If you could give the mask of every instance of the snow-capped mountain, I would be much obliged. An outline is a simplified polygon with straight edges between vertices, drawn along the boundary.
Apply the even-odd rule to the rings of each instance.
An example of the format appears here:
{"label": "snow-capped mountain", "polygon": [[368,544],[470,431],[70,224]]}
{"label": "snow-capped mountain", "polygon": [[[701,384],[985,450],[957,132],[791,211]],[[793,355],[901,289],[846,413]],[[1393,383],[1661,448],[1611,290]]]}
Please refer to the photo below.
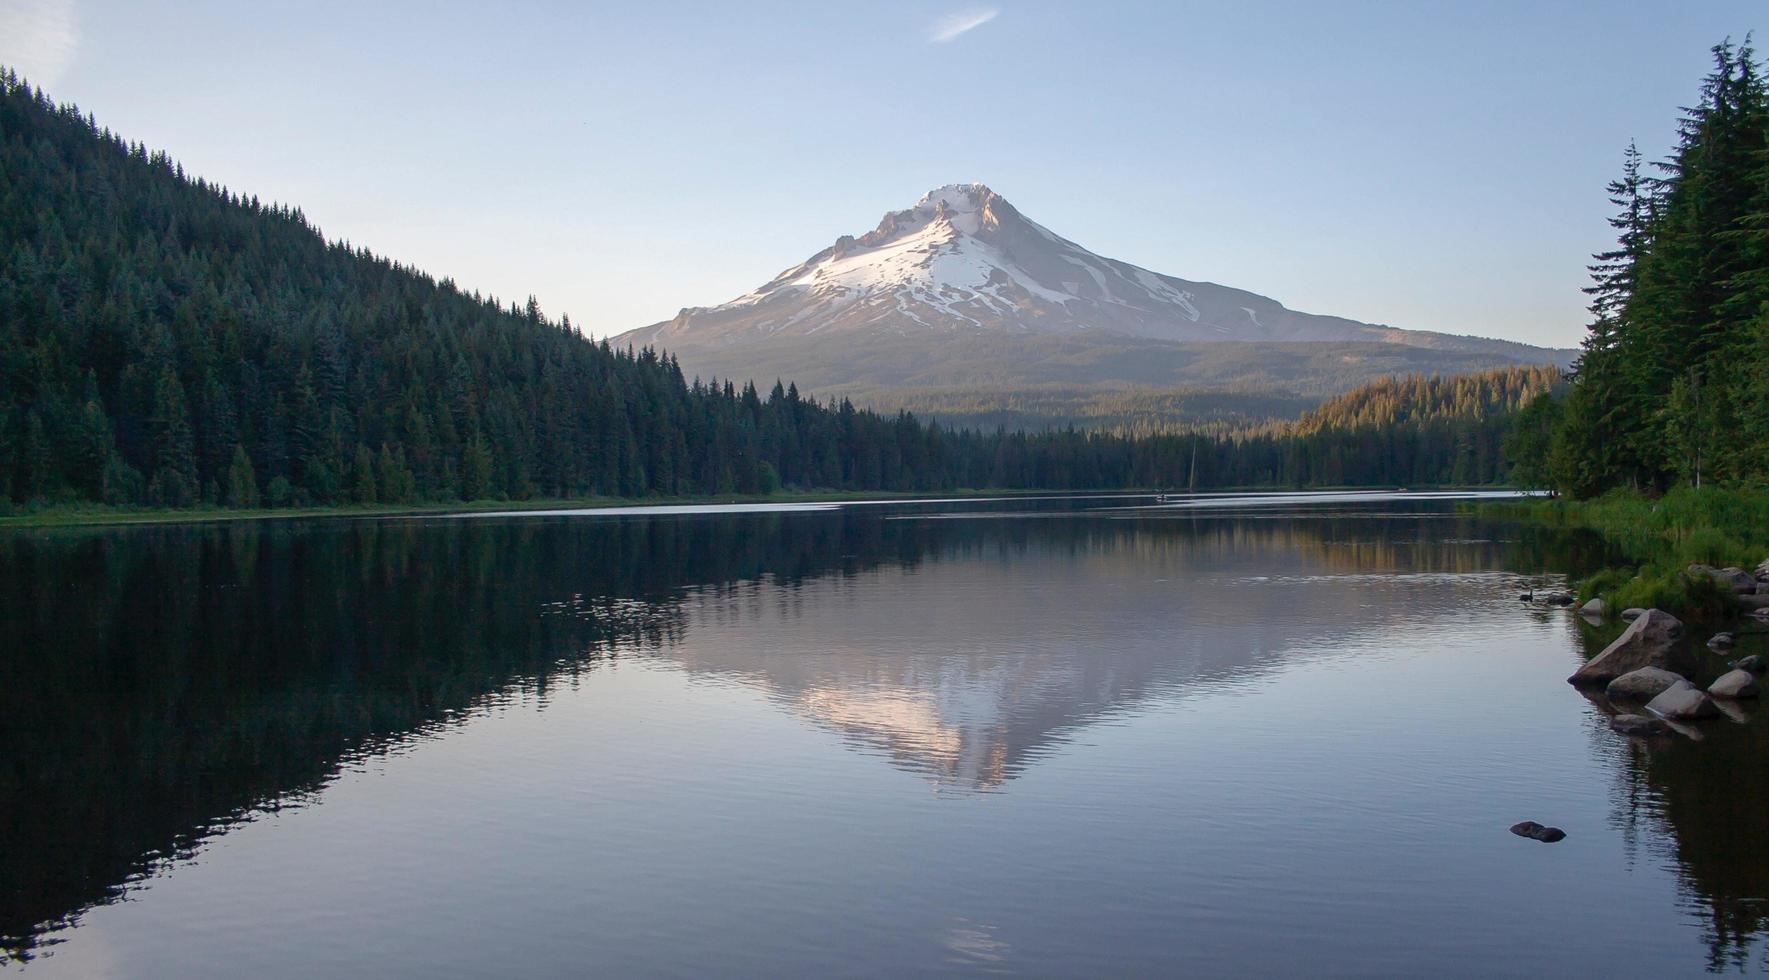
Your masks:
{"label": "snow-capped mountain", "polygon": [[675,318],[613,337],[617,346],[657,346],[676,356],[688,375],[768,384],[786,378],[819,397],[844,396],[882,410],[907,408],[957,423],[1030,425],[1107,419],[1101,404],[1128,392],[1185,392],[1186,408],[1153,410],[1155,423],[1260,413],[1259,408],[1230,408],[1224,397],[1256,395],[1280,412],[1383,376],[1418,373],[1454,374],[1515,364],[1570,363],[1573,353],[1505,341],[1399,329],[1290,310],[1269,297],[1217,284],[1180,279],[1100,256],[1032,221],[982,183],[935,188],[908,209],[887,213],[875,229],[856,238],[848,235],[754,290],[717,307],[683,309]]}
{"label": "snow-capped mountain", "polygon": [[1069,333],[1091,331],[1175,341],[1379,341],[1437,347],[1480,340],[1411,332],[1293,311],[1268,297],[1211,283],[1182,280],[1098,255],[1030,220],[986,185],[952,184],[928,192],[909,209],[888,213],[874,230],[859,237],[846,236],[757,289],[717,307],[684,309],[672,320],[626,333],[618,341],[669,348],[738,345],[769,338],[884,330],[902,334],[985,330],[1021,333]]}

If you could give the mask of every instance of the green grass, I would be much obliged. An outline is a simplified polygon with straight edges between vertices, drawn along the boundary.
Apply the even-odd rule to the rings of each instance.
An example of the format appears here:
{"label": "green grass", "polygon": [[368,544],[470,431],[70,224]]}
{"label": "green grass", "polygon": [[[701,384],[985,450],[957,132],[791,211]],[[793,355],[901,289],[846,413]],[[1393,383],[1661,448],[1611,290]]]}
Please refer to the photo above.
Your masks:
{"label": "green grass", "polygon": [[758,495],[724,495],[632,498],[602,497],[509,501],[491,500],[372,505],[347,505],[288,508],[234,509],[210,506],[179,508],[115,507],[94,503],[25,505],[0,514],[0,529],[119,524],[190,523],[324,517],[371,517],[434,514],[696,504],[833,502],[878,499],[1036,495],[1045,491],[983,489],[921,492],[820,490],[787,491]]}
{"label": "green grass", "polygon": [[1737,606],[1730,592],[1705,576],[1689,576],[1684,572],[1691,563],[1752,568],[1769,556],[1769,491],[1711,487],[1698,490],[1683,487],[1656,498],[1629,492],[1615,492],[1587,501],[1547,500],[1496,506],[1553,526],[1582,527],[1594,530],[1616,545],[1632,564],[1604,570],[1578,583],[1580,599],[1600,597],[1615,610],[1632,607],[1659,608],[1696,621],[1718,619]]}

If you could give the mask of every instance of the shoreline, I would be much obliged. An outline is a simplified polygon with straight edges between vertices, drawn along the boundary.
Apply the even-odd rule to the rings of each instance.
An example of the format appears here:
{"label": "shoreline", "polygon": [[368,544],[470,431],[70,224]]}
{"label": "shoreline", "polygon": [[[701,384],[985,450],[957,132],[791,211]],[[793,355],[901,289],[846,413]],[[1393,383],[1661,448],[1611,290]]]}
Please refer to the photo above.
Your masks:
{"label": "shoreline", "polygon": [[[73,527],[161,524],[199,524],[288,519],[406,517],[489,514],[535,511],[629,508],[660,506],[751,504],[832,503],[877,499],[909,500],[927,497],[929,493],[896,491],[845,491],[834,490],[751,494],[626,497],[537,498],[517,501],[492,500],[373,505],[335,505],[304,507],[237,509],[218,507],[179,508],[111,508],[101,505],[53,506],[29,513],[0,516],[0,531]],[[1048,491],[1008,490],[957,490],[937,492],[947,497],[1022,496],[1040,495]]]}
{"label": "shoreline", "polygon": [[1373,486],[1293,487],[1255,486],[1211,488],[1195,491],[1155,488],[1000,489],[988,488],[918,491],[803,490],[760,494],[734,494],[633,497],[538,498],[516,501],[492,500],[373,505],[346,504],[308,507],[236,509],[222,507],[168,508],[115,508],[100,504],[52,505],[20,513],[0,515],[0,532],[79,527],[194,524],[328,518],[369,518],[493,514],[539,511],[748,504],[841,503],[872,501],[908,501],[945,498],[1021,498],[1086,495],[1144,496],[1164,493],[1171,496],[1264,493],[1503,490],[1517,489],[1499,486],[1422,486],[1414,487]]}
{"label": "shoreline", "polygon": [[1579,604],[1600,598],[1608,609],[1659,608],[1686,620],[1705,622],[1730,618],[1740,612],[1740,604],[1730,589],[1717,587],[1709,574],[1695,574],[1699,568],[1755,570],[1769,552],[1769,490],[1706,487],[1702,489],[1678,488],[1656,498],[1635,492],[1617,492],[1589,500],[1549,499],[1480,504],[1477,510],[1495,516],[1518,518],[1544,527],[1581,528],[1599,535],[1622,555],[1624,561],[1569,583]]}

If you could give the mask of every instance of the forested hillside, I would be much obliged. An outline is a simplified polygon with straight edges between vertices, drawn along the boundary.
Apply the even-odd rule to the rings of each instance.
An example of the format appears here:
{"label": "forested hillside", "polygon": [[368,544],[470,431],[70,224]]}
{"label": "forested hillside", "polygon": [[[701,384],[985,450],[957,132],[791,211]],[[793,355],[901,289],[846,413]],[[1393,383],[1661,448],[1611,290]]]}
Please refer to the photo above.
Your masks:
{"label": "forested hillside", "polygon": [[940,434],[905,419],[821,410],[784,391],[764,405],[753,390],[687,385],[674,362],[651,351],[617,352],[543,316],[534,303],[508,307],[321,235],[296,209],[264,204],[186,174],[172,159],[121,139],[8,74],[0,92],[0,222],[7,248],[0,259],[1,490],[13,500],[70,498],[177,506],[203,501],[240,505],[501,497],[767,492],[781,482],[907,488],[942,485]]}
{"label": "forested hillside", "polygon": [[1331,399],[1302,415],[1293,430],[1304,435],[1328,429],[1488,421],[1501,419],[1525,405],[1538,394],[1557,385],[1561,372],[1550,365],[1503,368],[1450,377],[1418,375],[1381,379]]}
{"label": "forested hillside", "polygon": [[[685,378],[672,356],[651,350],[617,351],[543,315],[534,302],[506,305],[322,235],[297,209],[265,203],[187,174],[169,156],[129,142],[6,73],[0,87],[0,505],[91,502],[179,507],[205,503],[233,507],[508,498],[759,493],[781,487],[898,490],[1492,482],[1504,479],[1496,411],[1548,376],[1502,372],[1485,381],[1400,383],[1402,394],[1361,393],[1296,431],[1146,437],[1068,430],[1032,434],[964,432],[805,398],[789,383],[769,391]],[[1415,411],[1391,407],[1419,397],[1431,402]]]}
{"label": "forested hillside", "polygon": [[1583,498],[1621,487],[1659,493],[1675,486],[1720,483],[1760,485],[1769,462],[1769,249],[1769,107],[1761,65],[1749,45],[1715,47],[1713,71],[1704,79],[1696,105],[1682,118],[1671,158],[1647,167],[1631,145],[1625,153],[1621,178],[1610,184],[1619,242],[1592,264],[1592,323],[1565,399],[1539,402],[1523,414],[1512,450],[1523,476]]}

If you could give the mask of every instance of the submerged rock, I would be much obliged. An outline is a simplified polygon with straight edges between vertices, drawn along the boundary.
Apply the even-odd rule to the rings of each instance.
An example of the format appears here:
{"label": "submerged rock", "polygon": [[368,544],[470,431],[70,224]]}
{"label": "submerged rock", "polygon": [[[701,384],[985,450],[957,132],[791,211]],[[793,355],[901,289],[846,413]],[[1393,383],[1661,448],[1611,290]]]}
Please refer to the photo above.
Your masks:
{"label": "submerged rock", "polygon": [[1738,700],[1726,698],[1716,698],[1714,703],[1724,717],[1733,722],[1741,724],[1751,723],[1753,711],[1748,706],[1756,704],[1755,700]]}
{"label": "submerged rock", "polygon": [[1735,638],[1731,632],[1721,632],[1713,635],[1707,642],[1708,648],[1717,651],[1731,649],[1735,644]]}
{"label": "submerged rock", "polygon": [[1710,696],[1685,680],[1680,680],[1652,699],[1647,705],[1647,710],[1664,718],[1674,720],[1689,720],[1712,717],[1719,713]]}
{"label": "submerged rock", "polygon": [[1579,612],[1583,615],[1589,617],[1602,617],[1605,613],[1605,603],[1599,598],[1593,598],[1580,607]]}
{"label": "submerged rock", "polygon": [[1677,643],[1683,632],[1683,624],[1673,616],[1660,610],[1644,610],[1617,639],[1568,678],[1569,682],[1578,685],[1605,684],[1627,673],[1647,666],[1664,668],[1680,674],[1691,672],[1694,665]]}
{"label": "submerged rock", "polygon": [[1758,696],[1759,690],[1756,675],[1746,670],[1735,669],[1719,677],[1708,689],[1708,693],[1715,697],[1732,699],[1753,698]]}
{"label": "submerged rock", "polygon": [[1760,655],[1753,654],[1734,661],[1729,664],[1732,669],[1743,670],[1757,676],[1762,676],[1769,667],[1769,662]]}
{"label": "submerged rock", "polygon": [[1620,614],[1620,618],[1626,621],[1632,621],[1644,614],[1647,610],[1636,607],[1631,607],[1623,610]]}
{"label": "submerged rock", "polygon": [[1609,719],[1609,725],[1612,730],[1625,735],[1640,736],[1662,736],[1672,734],[1673,728],[1663,720],[1639,714],[1620,714]]}
{"label": "submerged rock", "polygon": [[1511,826],[1510,831],[1515,835],[1549,843],[1557,842],[1564,839],[1568,835],[1562,830],[1555,827],[1546,826],[1533,821],[1525,821]]}
{"label": "submerged rock", "polygon": [[1648,666],[1630,672],[1611,681],[1606,688],[1606,694],[1613,700],[1649,701],[1685,679],[1677,673],[1654,666]]}

